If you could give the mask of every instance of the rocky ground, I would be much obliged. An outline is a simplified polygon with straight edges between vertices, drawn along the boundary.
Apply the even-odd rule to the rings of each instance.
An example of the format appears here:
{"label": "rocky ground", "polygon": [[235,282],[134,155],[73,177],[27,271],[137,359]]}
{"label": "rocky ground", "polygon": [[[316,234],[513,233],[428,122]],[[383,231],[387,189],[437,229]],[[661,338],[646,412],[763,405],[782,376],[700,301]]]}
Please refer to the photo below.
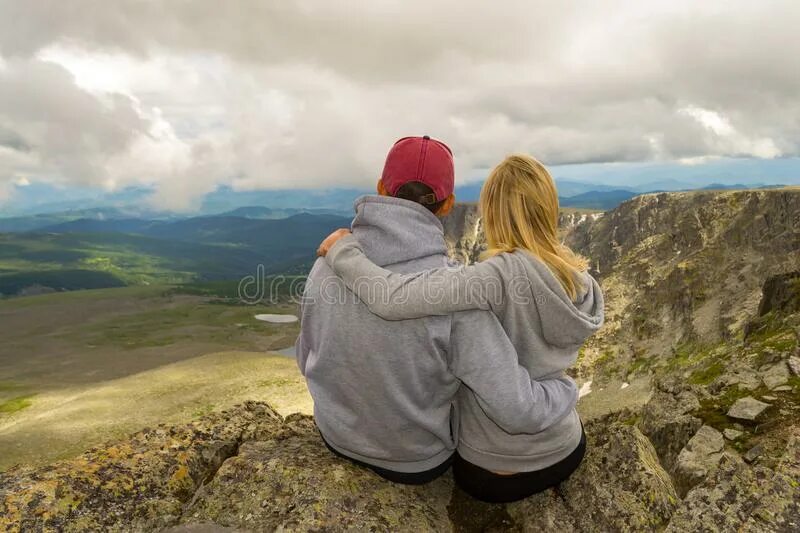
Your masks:
{"label": "rocky ground", "polygon": [[[295,415],[283,419],[264,403],[248,403],[184,426],[147,429],[124,441],[91,450],[79,458],[38,469],[15,469],[0,476],[0,526],[11,531],[279,531],[283,530],[312,531],[360,530],[371,531],[694,531],[797,531],[800,526],[800,433],[795,425],[787,435],[788,441],[772,467],[749,464],[720,440],[721,435],[698,421],[684,411],[694,406],[690,397],[675,399],[674,391],[654,397],[655,405],[648,405],[640,422],[617,414],[587,423],[588,453],[580,469],[558,488],[510,505],[489,505],[474,501],[455,487],[449,474],[428,485],[415,487],[390,484],[366,470],[334,457],[325,448],[310,417]],[[675,457],[675,439],[687,442]]]}

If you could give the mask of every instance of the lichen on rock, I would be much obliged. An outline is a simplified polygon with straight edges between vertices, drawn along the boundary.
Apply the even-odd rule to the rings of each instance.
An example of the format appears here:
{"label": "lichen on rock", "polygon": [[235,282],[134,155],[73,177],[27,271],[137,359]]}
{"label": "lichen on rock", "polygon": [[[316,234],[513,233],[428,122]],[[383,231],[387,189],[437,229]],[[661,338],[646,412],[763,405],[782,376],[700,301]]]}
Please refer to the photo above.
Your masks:
{"label": "lichen on rock", "polygon": [[680,495],[684,496],[689,490],[708,477],[716,468],[721,459],[725,444],[723,434],[709,426],[702,426],[690,440],[678,456],[674,469],[674,476],[676,487]]}
{"label": "lichen on rock", "polygon": [[265,404],[249,403],[226,412],[216,413],[184,426],[145,429],[126,440],[95,448],[75,459],[36,469],[19,467],[0,474],[0,528],[13,531],[151,530],[176,523],[182,514],[183,504],[192,497],[197,487],[212,477],[221,464],[229,457],[236,454],[244,432],[257,429],[274,428],[281,424],[281,417]]}
{"label": "lichen on rock", "polygon": [[455,487],[450,473],[425,486],[406,486],[389,483],[371,472],[332,455],[324,446],[310,417],[294,416],[282,419],[263,403],[249,403],[221,413],[212,414],[186,426],[145,430],[125,440],[97,448],[76,459],[37,469],[14,468],[0,477],[0,527],[7,530],[42,531],[143,531],[166,530],[177,532],[290,530],[455,531],[505,530],[532,531],[542,528],[567,528],[578,531],[639,530],[665,526],[678,503],[675,491],[650,442],[637,428],[610,417],[587,423],[588,452],[582,465],[568,480],[555,489],[509,505],[490,505],[473,500]]}

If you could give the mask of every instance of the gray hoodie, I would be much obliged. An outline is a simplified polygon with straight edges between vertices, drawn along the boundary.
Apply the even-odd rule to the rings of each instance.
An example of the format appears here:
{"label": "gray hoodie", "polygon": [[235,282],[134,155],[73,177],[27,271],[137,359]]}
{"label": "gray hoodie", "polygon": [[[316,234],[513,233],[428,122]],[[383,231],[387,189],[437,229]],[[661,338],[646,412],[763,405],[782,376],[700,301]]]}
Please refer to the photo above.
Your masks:
{"label": "gray hoodie", "polygon": [[[420,472],[437,466],[449,458],[458,444],[458,411],[454,408],[459,389],[468,390],[476,408],[485,411],[508,433],[537,433],[569,415],[578,398],[574,381],[564,376],[542,381],[533,380],[520,364],[513,346],[493,313],[475,310],[402,321],[386,321],[370,312],[367,306],[352,294],[322,259],[316,262],[309,276],[301,309],[302,327],[296,348],[298,364],[313,397],[316,423],[327,441],[340,453],[366,463],[399,472]],[[370,196],[358,199],[352,229],[367,257],[390,272],[409,274],[446,265],[446,248],[440,221],[421,205],[400,199]]]}
{"label": "gray hoodie", "polygon": [[[546,265],[525,251],[502,254],[468,267],[444,268],[406,275],[381,268],[361,252],[360,237],[355,234],[340,239],[327,255],[327,262],[352,290],[368,304],[371,311],[388,320],[399,320],[444,314],[471,309],[490,309],[499,319],[519,355],[519,360],[534,380],[564,376],[564,370],[574,364],[581,344],[601,326],[603,321],[603,296],[598,284],[589,274],[581,274],[582,291],[573,302]],[[492,414],[481,409],[469,389],[459,395],[460,427],[459,453],[466,459],[484,468],[497,471],[530,471],[545,468],[565,458],[578,445],[581,435],[581,421],[571,406],[569,415],[542,426],[541,431],[520,433],[504,430]]]}

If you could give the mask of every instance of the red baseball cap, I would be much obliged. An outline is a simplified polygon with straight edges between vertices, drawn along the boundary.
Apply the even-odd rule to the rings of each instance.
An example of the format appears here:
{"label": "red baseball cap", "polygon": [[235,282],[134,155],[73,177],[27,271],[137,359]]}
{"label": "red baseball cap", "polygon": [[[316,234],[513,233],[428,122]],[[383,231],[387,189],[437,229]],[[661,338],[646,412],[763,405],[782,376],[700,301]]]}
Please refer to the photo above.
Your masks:
{"label": "red baseball cap", "polygon": [[426,135],[422,137],[405,137],[397,141],[390,150],[387,156],[381,179],[385,188],[390,195],[395,196],[399,188],[409,182],[420,182],[431,188],[434,192],[437,202],[444,200],[454,192],[454,169],[452,152],[447,145]]}

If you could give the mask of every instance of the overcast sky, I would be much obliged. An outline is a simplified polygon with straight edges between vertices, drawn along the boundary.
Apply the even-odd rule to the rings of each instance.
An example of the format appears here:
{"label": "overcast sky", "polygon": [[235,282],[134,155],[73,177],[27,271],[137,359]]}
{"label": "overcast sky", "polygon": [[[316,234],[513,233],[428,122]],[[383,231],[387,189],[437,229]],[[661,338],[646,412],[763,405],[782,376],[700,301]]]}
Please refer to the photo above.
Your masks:
{"label": "overcast sky", "polygon": [[258,1],[0,0],[0,199],[8,199],[16,187],[36,182],[117,190],[129,186],[153,186],[158,207],[191,208],[199,197],[223,183],[238,189],[370,185],[376,178],[389,145],[399,136],[428,133],[453,147],[461,182],[477,178],[510,151],[526,151],[550,164],[659,161],[697,164],[715,157],[778,158],[800,154],[800,1],[515,1]]}

